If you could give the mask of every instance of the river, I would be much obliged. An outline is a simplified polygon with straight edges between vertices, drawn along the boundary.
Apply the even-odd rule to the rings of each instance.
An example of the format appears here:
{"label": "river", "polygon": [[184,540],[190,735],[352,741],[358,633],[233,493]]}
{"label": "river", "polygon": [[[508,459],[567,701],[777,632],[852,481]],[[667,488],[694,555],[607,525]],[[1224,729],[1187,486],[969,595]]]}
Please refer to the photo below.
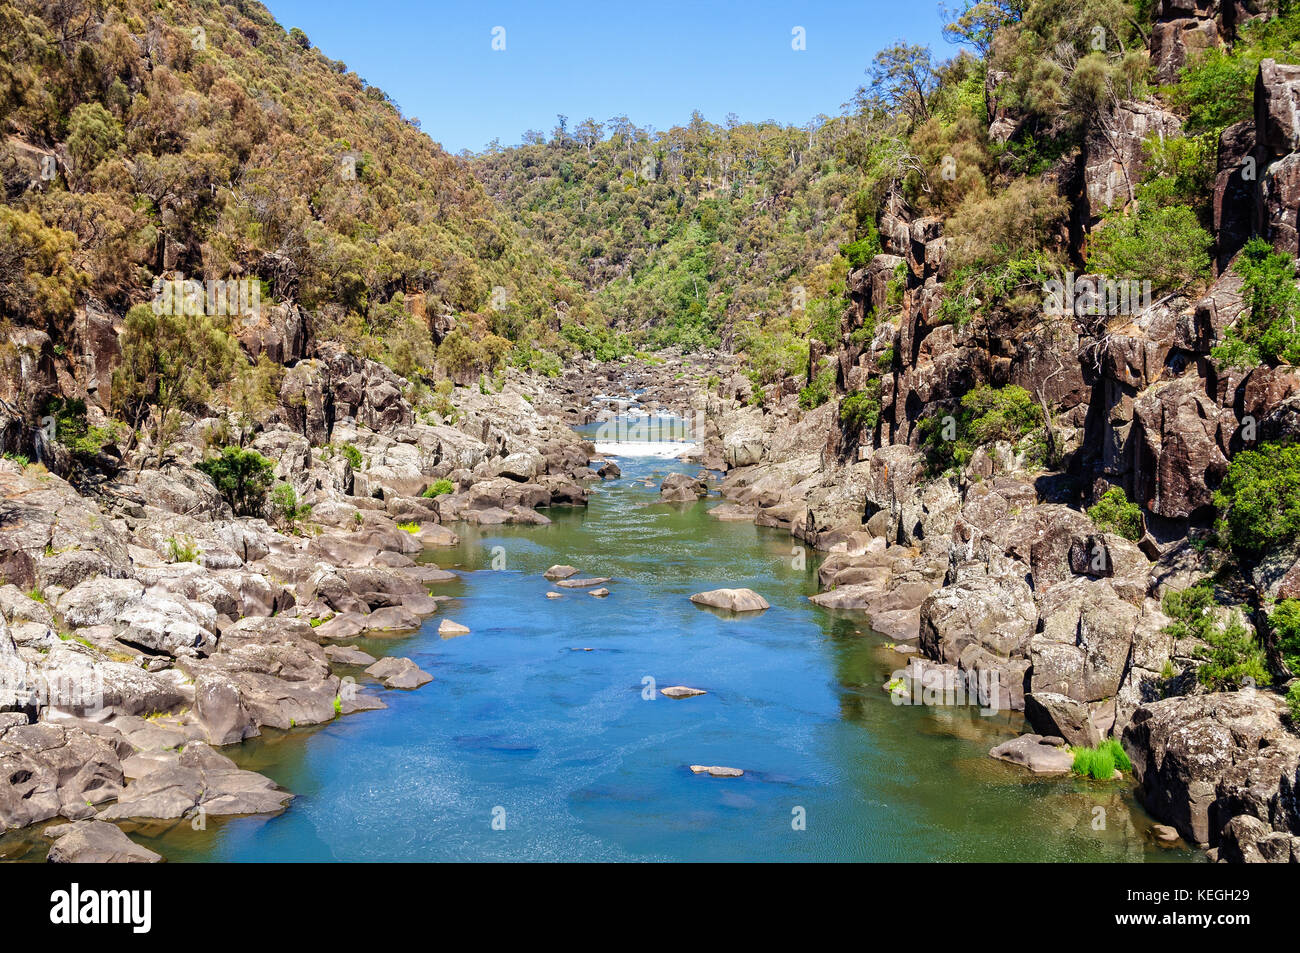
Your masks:
{"label": "river", "polygon": [[[434,591],[455,597],[416,634],[356,641],[371,654],[408,655],[436,679],[415,692],[384,691],[387,710],[350,716],[316,729],[269,733],[227,753],[299,795],[281,816],[210,821],[202,832],[185,820],[167,829],[136,827],[135,838],[171,860],[248,861],[527,860],[1129,861],[1188,860],[1200,855],[1156,846],[1125,782],[1099,784],[1070,778],[1041,779],[988,757],[988,748],[1022,729],[1020,716],[981,716],[975,708],[898,707],[881,687],[904,660],[858,620],[814,607],[816,553],[800,553],[788,533],[708,517],[714,499],[691,505],[658,504],[658,483],[669,472],[698,470],[665,457],[621,456],[622,477],[593,487],[589,507],[548,511],[551,526],[458,527],[461,545],[429,554],[439,565],[461,571],[461,578]],[[767,612],[727,618],[691,604],[690,593],[723,586],[750,586],[773,604]],[[612,576],[607,599],[572,590],[548,600],[544,569],[567,562],[587,575]],[[746,772],[735,780],[691,774],[690,764],[735,766]],[[680,684],[706,690],[703,696],[671,701],[651,689]],[[445,616],[470,627],[470,635],[442,640],[436,629]]]}

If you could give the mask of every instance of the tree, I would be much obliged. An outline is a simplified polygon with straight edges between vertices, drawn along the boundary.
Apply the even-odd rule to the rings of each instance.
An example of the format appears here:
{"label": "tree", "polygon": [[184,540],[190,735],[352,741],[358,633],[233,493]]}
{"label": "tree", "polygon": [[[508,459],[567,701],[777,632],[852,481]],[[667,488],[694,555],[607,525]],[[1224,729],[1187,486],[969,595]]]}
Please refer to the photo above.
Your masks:
{"label": "tree", "polygon": [[1293,539],[1300,534],[1300,445],[1265,443],[1255,450],[1241,451],[1233,457],[1219,490],[1214,493],[1214,504],[1219,509],[1227,542],[1238,552],[1255,558],[1272,545]]}
{"label": "tree", "polygon": [[84,103],[74,108],[69,119],[69,134],[67,144],[77,177],[84,181],[89,174],[108,153],[117,148],[122,136],[122,128],[114,116],[98,103]]}
{"label": "tree", "polygon": [[46,227],[38,213],[21,211],[0,204],[0,314],[16,318],[60,318],[72,313],[78,292],[85,287],[89,277],[75,268],[74,259],[78,247],[77,235],[61,229]]}
{"label": "tree", "polygon": [[198,463],[195,467],[210,477],[223,497],[231,506],[237,516],[260,516],[265,503],[267,490],[273,481],[274,467],[272,462],[253,450],[226,446],[218,457]]}
{"label": "tree", "polygon": [[161,466],[177,428],[181,412],[200,406],[209,398],[212,388],[230,380],[238,349],[231,336],[208,315],[187,315],[168,312],[156,313],[153,306],[140,304],[128,311],[121,339],[121,363],[113,373],[112,397],[120,412],[138,431],[152,410],[150,429],[156,461]]}
{"label": "tree", "polygon": [[986,57],[991,49],[996,32],[1003,27],[1020,21],[1029,6],[1029,0],[964,0],[961,10],[949,10],[941,4],[941,14],[950,20],[943,28],[945,38],[954,43],[974,47],[982,57]]}
{"label": "tree", "polygon": [[1101,532],[1113,533],[1133,541],[1140,540],[1142,533],[1142,516],[1140,507],[1130,501],[1122,488],[1112,486],[1086,513]]}
{"label": "tree", "polygon": [[1267,240],[1257,237],[1247,242],[1232,267],[1243,279],[1242,298],[1250,307],[1226,333],[1224,342],[1213,350],[1213,357],[1227,364],[1242,367],[1256,366],[1259,362],[1300,364],[1300,291],[1297,287],[1295,261],[1288,255],[1276,253]]}
{"label": "tree", "polygon": [[300,532],[299,524],[310,515],[312,508],[311,504],[302,503],[293,487],[287,483],[278,483],[271,493],[271,503],[281,523],[290,535],[296,535]]}
{"label": "tree", "polygon": [[917,125],[930,117],[929,100],[938,87],[938,75],[932,62],[931,52],[927,46],[909,45],[901,40],[875,54],[872,68],[868,71],[871,81],[869,86],[858,90],[858,101],[865,103],[875,100],[893,114],[906,116],[912,125]]}
{"label": "tree", "polygon": [[1110,219],[1093,235],[1088,262],[1089,271],[1122,280],[1150,280],[1154,291],[1158,293],[1179,290],[1194,282],[1208,277],[1211,267],[1209,252],[1212,242],[1210,235],[1201,228],[1194,212],[1189,207],[1176,205],[1161,207],[1148,202],[1140,202],[1137,211]]}

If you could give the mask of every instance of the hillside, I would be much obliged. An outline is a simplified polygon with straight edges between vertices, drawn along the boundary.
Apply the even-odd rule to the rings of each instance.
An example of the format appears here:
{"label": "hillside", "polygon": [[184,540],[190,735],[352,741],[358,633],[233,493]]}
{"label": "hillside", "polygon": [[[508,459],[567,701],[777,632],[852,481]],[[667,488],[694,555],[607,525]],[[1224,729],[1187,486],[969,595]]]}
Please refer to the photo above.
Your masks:
{"label": "hillside", "polygon": [[559,305],[581,313],[581,295],[505,223],[463,161],[450,157],[403,116],[384,93],[318,50],[300,30],[284,31],[259,3],[6,3],[0,7],[0,120],[5,130],[0,239],[0,316],[12,326],[37,327],[66,355],[59,369],[85,385],[114,359],[96,352],[103,338],[93,327],[152,297],[159,277],[215,281],[256,280],[264,305],[283,302],[316,314],[314,335],[344,339],[356,353],[383,360],[407,376],[432,375],[435,345],[458,322],[472,332],[460,362],[489,370],[500,358],[483,346],[488,331],[508,339],[547,340]]}

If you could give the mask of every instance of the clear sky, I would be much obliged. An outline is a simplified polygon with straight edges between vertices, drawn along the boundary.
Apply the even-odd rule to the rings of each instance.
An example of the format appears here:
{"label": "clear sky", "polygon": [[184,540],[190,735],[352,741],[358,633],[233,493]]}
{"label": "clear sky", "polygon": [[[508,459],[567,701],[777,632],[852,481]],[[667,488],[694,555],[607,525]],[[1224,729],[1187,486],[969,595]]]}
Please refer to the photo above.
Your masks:
{"label": "clear sky", "polygon": [[[939,60],[956,52],[942,37],[939,0],[784,0],[612,0],[602,3],[579,0],[465,0],[458,2],[403,0],[264,0],[282,26],[304,29],[313,44],[389,94],[409,117],[419,117],[424,131],[450,151],[480,150],[496,137],[505,145],[518,143],[526,128],[551,133],[561,112],[575,125],[588,115],[600,121],[624,114],[637,124],[663,130],[686,122],[694,108],[716,123],[733,111],[741,120],[803,124],[819,114],[835,115],[863,81],[874,52],[897,39],[930,44]],[[504,27],[505,50],[493,50],[493,29]],[[805,50],[792,49],[795,27],[803,27]]]}

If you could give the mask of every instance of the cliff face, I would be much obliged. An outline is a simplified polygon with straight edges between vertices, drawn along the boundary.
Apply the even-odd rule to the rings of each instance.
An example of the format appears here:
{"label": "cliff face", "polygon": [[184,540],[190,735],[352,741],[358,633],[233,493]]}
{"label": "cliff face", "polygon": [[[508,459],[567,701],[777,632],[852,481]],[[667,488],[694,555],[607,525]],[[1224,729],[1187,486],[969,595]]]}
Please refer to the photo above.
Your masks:
{"label": "cliff face", "polygon": [[[1000,314],[991,325],[957,327],[937,314],[945,295],[950,245],[941,219],[912,216],[898,199],[887,205],[878,222],[884,253],[850,276],[851,307],[843,329],[846,336],[889,311],[889,279],[903,268],[905,287],[899,318],[881,326],[869,346],[841,348],[834,356],[842,389],[853,391],[886,360],[892,360],[882,385],[882,410],[872,446],[920,445],[919,423],[954,411],[958,399],[976,384],[1020,385],[1051,408],[1068,450],[1060,470],[1077,478],[1065,502],[1096,497],[1095,481],[1122,487],[1154,517],[1152,533],[1160,543],[1184,535],[1191,522],[1211,516],[1210,499],[1232,454],[1251,441],[1297,436],[1292,427],[1300,379],[1293,368],[1260,366],[1246,371],[1221,368],[1209,352],[1244,311],[1240,276],[1226,267],[1250,235],[1262,235],[1280,252],[1300,256],[1295,221],[1300,195],[1292,181],[1300,155],[1294,116],[1300,89],[1300,68],[1263,61],[1255,88],[1255,120],[1229,127],[1219,142],[1214,213],[1219,275],[1202,298],[1168,295],[1144,305],[1136,292],[1128,314],[1050,314],[1051,292],[1043,291],[1043,306],[1028,318]],[[1142,141],[1152,134],[1174,134],[1179,120],[1149,104],[1120,102],[1110,137],[1088,136],[1061,183],[1078,219],[1095,219],[1092,209],[1127,204],[1116,182],[1137,181],[1144,171]],[[1101,276],[1077,275],[1071,305],[1105,284]]]}
{"label": "cliff face", "polygon": [[[1297,258],[1300,69],[1264,59],[1257,72],[1253,119],[1230,125],[1218,138],[1213,191],[1213,276],[1203,294],[1144,296],[1140,288],[1107,289],[1100,276],[1071,275],[1027,305],[994,308],[982,321],[954,322],[943,306],[958,289],[949,220],[915,213],[896,192],[876,218],[882,253],[849,275],[849,300],[839,348],[813,347],[809,381],[824,367],[833,368],[839,390],[853,396],[878,387],[879,413],[865,423],[827,406],[801,414],[791,393],[774,394],[762,410],[748,405],[749,383],[737,374],[698,404],[710,423],[705,458],[730,467],[723,491],[732,504],[719,514],[782,527],[825,553],[818,604],[865,611],[876,630],[920,649],[910,670],[969,685],[982,704],[1024,711],[1034,730],[1081,745],[1121,737],[1133,757],[1140,792],[1153,813],[1228,860],[1288,860],[1300,856],[1300,821],[1291,792],[1300,787],[1300,746],[1277,695],[1262,691],[1208,693],[1169,671],[1193,672],[1203,652],[1162,610],[1161,596],[1189,586],[1222,566],[1223,557],[1197,543],[1215,517],[1214,497],[1235,454],[1262,442],[1300,439],[1300,372],[1284,363],[1240,369],[1223,365],[1210,352],[1250,309],[1233,262],[1250,237],[1263,237],[1278,253]],[[1081,264],[1102,214],[1135,213],[1134,190],[1151,160],[1143,140],[1177,137],[1183,124],[1155,101],[1115,100],[1044,177],[1068,204],[1068,258]],[[961,416],[964,396],[982,386],[1023,388],[1051,422],[1053,447],[1046,467],[1009,443],[992,441],[940,476],[928,462],[934,429]],[[1242,24],[1261,13],[1257,4],[1173,1],[1158,3],[1149,44],[1158,76],[1171,80],[1193,50],[1231,44]],[[1226,585],[1247,605],[1300,596],[1300,550],[1289,540]],[[1117,486],[1143,509],[1141,538],[1132,540],[1098,528],[1082,510]],[[989,74],[989,137],[1011,136],[1022,119],[997,101],[997,77]],[[1268,622],[1256,611],[1260,638],[1268,639]]]}

